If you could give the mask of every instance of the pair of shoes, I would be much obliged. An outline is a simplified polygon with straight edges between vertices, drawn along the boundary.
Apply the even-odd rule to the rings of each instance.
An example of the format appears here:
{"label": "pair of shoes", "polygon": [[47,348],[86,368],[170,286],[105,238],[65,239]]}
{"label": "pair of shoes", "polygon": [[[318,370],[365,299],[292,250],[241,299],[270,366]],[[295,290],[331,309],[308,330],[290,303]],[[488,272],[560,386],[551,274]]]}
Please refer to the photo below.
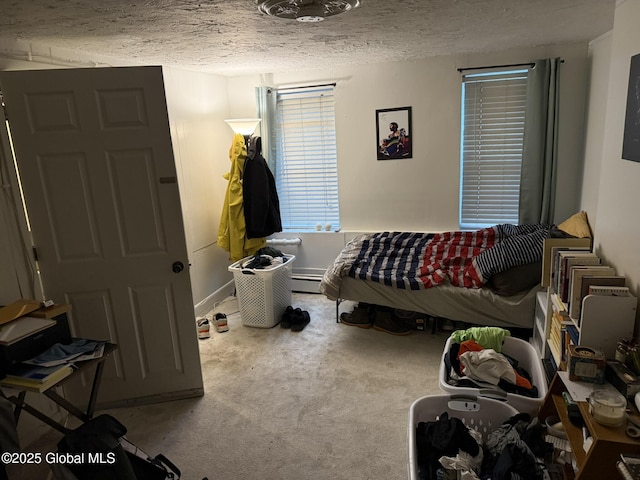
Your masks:
{"label": "pair of shoes", "polygon": [[371,328],[374,324],[372,316],[370,311],[368,308],[357,306],[351,313],[343,312],[340,316],[340,321],[346,325],[359,327],[360,328]]}
{"label": "pair of shoes", "polygon": [[290,328],[291,331],[298,332],[303,330],[306,325],[310,323],[310,316],[308,312],[304,311],[299,308],[295,308],[295,309],[291,306],[287,306],[281,320],[280,324],[282,328]]}
{"label": "pair of shoes", "polygon": [[197,325],[198,339],[205,339],[210,337],[210,325],[209,321],[206,317],[202,317],[196,319]]}
{"label": "pair of shoes", "polygon": [[392,311],[379,310],[376,313],[373,325],[373,329],[395,335],[409,335],[413,330],[407,326],[405,322],[401,319],[396,318]]}
{"label": "pair of shoes", "polygon": [[223,313],[216,313],[214,319],[215,326],[217,332],[225,332],[229,330],[226,315]]}

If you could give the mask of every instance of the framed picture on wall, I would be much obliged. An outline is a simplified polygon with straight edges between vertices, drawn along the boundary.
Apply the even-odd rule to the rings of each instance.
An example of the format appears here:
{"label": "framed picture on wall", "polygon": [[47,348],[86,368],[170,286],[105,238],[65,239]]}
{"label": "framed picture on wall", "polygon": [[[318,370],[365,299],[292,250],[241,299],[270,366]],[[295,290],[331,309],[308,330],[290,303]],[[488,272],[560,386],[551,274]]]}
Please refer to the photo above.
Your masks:
{"label": "framed picture on wall", "polygon": [[386,160],[408,158],[412,158],[411,115],[411,107],[402,107],[398,108],[380,109],[376,111],[377,147],[377,160]]}
{"label": "framed picture on wall", "polygon": [[640,54],[635,54],[631,59],[625,121],[622,155],[623,159],[640,162]]}

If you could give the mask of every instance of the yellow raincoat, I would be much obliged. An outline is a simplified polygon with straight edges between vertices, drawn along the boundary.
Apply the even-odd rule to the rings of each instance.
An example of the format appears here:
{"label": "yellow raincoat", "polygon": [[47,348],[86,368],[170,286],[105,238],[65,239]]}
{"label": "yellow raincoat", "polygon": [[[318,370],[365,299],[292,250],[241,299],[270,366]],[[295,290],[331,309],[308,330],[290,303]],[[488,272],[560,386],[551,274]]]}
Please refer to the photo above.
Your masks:
{"label": "yellow raincoat", "polygon": [[235,134],[229,154],[231,165],[230,172],[224,175],[228,182],[218,234],[218,245],[230,254],[230,260],[234,262],[248,256],[254,255],[259,249],[266,246],[266,238],[247,238],[243,204],[243,191],[242,180],[247,152],[245,140],[242,134]]}

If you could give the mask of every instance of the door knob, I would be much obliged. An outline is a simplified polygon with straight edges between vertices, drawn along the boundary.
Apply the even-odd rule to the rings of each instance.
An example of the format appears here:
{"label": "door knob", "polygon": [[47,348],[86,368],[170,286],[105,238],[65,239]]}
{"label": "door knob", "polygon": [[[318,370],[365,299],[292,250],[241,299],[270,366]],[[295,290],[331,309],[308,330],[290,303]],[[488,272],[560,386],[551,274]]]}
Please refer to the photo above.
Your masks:
{"label": "door knob", "polygon": [[176,273],[180,273],[183,269],[184,271],[184,264],[181,262],[177,261],[173,263],[172,268],[173,272]]}

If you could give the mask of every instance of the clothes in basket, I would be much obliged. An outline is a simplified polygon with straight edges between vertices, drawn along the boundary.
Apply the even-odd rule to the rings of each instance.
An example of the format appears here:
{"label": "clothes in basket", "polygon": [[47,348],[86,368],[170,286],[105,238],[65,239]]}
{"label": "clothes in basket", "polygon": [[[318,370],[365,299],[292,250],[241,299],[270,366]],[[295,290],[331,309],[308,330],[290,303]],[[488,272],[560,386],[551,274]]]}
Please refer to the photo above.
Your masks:
{"label": "clothes in basket", "polygon": [[471,376],[459,369],[458,359],[461,347],[464,355],[475,361],[482,356],[473,349],[481,352],[488,349],[483,344],[479,348],[468,340],[459,343],[460,336],[455,333],[447,339],[442,356],[439,374],[439,387],[445,392],[451,394],[486,396],[506,401],[519,411],[536,416],[547,392],[547,380],[538,354],[534,347],[524,340],[506,335],[502,338],[499,352],[484,354],[494,362],[500,362],[500,366],[480,365],[474,363],[475,372],[491,373],[485,377]]}
{"label": "clothes in basket", "polygon": [[409,476],[411,480],[450,478],[478,479],[482,478],[503,479],[541,480],[544,476],[544,466],[537,460],[548,456],[553,450],[553,446],[545,441],[545,427],[538,420],[525,413],[521,414],[507,404],[493,399],[471,398],[444,395],[424,397],[415,401],[410,410],[409,432],[410,452]]}

